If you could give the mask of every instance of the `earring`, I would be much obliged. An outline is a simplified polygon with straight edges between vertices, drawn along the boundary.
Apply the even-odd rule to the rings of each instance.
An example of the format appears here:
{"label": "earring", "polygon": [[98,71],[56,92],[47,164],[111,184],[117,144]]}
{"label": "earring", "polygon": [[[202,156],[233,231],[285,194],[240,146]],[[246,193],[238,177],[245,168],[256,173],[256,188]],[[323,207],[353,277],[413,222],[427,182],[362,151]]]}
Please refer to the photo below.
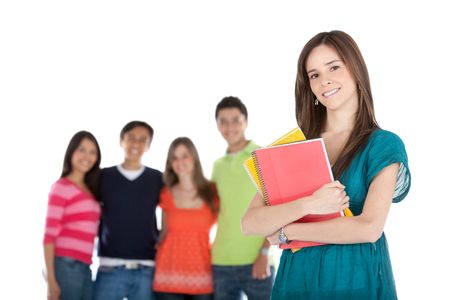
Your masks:
{"label": "earring", "polygon": [[314,105],[317,106],[318,106],[319,102],[317,98],[314,100]]}

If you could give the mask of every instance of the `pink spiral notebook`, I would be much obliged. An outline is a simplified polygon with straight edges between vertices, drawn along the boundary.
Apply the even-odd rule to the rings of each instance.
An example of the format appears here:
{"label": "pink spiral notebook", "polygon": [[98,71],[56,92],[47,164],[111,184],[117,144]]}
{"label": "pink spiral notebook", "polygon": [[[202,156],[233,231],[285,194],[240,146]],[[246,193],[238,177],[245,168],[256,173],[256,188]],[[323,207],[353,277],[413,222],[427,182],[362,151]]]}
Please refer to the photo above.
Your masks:
{"label": "pink spiral notebook", "polygon": [[[255,150],[252,154],[256,164],[258,175],[261,179],[262,191],[267,205],[277,205],[298,199],[312,194],[323,185],[334,180],[323,140],[321,138],[294,143],[263,148]],[[338,212],[337,213],[324,215],[307,215],[296,221],[303,223],[323,221],[342,216],[342,213]],[[322,245],[321,243],[306,241],[294,241],[279,246],[283,249],[299,248]]]}

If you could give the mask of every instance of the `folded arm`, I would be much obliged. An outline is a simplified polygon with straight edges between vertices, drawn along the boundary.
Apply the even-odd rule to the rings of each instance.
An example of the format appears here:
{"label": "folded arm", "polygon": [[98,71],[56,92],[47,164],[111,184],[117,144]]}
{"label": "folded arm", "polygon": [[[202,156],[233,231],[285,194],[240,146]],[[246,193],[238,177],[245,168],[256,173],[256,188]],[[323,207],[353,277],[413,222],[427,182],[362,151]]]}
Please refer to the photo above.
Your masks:
{"label": "folded arm", "polygon": [[348,207],[348,198],[344,190],[345,187],[337,181],[335,181],[323,186],[312,195],[279,205],[270,206],[266,206],[260,193],[256,194],[251,202],[247,211],[241,221],[242,232],[247,235],[257,235],[268,236],[279,230],[281,227],[291,223],[308,214],[325,214],[334,213]]}
{"label": "folded arm", "polygon": [[392,201],[395,187],[399,164],[393,164],[384,168],[374,179],[370,185],[362,213],[358,216],[350,217],[343,217],[316,223],[295,223],[287,225],[284,230],[287,237],[291,240],[301,240],[328,243],[343,244],[373,242],[377,241],[380,237],[383,231],[384,227]]}

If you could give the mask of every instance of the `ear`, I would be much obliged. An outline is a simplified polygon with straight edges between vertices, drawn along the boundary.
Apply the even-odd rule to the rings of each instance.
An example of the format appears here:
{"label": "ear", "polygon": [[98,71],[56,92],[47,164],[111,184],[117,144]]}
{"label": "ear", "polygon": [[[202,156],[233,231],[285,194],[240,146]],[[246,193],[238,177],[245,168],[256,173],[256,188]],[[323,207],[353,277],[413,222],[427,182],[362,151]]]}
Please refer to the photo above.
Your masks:
{"label": "ear", "polygon": [[245,125],[245,129],[247,129],[248,125],[248,119],[245,119],[245,123],[244,121]]}
{"label": "ear", "polygon": [[147,143],[145,151],[147,152],[150,148],[152,142],[152,138],[151,137],[148,143]]}

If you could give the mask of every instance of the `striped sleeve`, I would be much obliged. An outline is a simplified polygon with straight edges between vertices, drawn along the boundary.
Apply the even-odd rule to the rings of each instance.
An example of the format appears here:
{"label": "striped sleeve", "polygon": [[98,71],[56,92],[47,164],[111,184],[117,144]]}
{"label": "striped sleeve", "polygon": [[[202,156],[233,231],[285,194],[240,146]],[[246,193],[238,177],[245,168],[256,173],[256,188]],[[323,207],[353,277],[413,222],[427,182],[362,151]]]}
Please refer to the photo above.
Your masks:
{"label": "striped sleeve", "polygon": [[73,195],[74,191],[70,189],[70,186],[66,186],[62,185],[60,181],[57,181],[52,187],[49,193],[46,220],[44,236],[43,244],[52,244],[55,242],[55,238],[59,235],[62,227],[61,224],[63,216],[66,203],[69,198]]}

